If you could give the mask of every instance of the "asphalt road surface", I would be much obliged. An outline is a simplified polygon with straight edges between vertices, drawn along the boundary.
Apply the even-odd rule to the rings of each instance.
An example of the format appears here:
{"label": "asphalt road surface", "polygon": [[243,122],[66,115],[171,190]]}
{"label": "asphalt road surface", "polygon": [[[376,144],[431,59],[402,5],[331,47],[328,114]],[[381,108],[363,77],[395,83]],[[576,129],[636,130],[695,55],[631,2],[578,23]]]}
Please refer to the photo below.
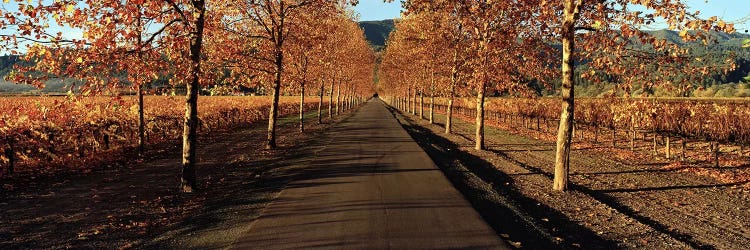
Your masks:
{"label": "asphalt road surface", "polygon": [[265,209],[248,232],[244,233],[231,247],[238,249],[338,248],[343,249],[451,249],[459,248],[505,249],[509,247],[480,216],[463,196],[457,191],[424,151],[412,139],[379,99],[373,99],[360,108],[353,116],[332,129],[325,149],[316,154],[308,171],[302,179],[291,182],[281,193],[279,197]]}

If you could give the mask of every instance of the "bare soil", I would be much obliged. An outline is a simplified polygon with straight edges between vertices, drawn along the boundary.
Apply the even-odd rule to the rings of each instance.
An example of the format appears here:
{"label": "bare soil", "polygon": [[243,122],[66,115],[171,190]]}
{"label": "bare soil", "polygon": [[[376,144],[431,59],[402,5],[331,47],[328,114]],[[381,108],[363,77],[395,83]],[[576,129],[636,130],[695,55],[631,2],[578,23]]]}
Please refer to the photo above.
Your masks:
{"label": "bare soil", "polygon": [[[454,118],[454,135],[445,135],[441,124],[435,124],[392,110],[394,115],[503,239],[518,248],[539,249],[611,249],[615,248],[678,249],[743,249],[750,245],[750,210],[748,182],[740,178],[725,178],[721,176],[746,171],[742,164],[718,169],[685,167],[670,160],[578,141],[571,157],[571,191],[564,193],[551,191],[554,145],[548,135],[529,130],[491,127],[486,129],[488,151],[473,150],[473,124]],[[200,138],[198,175],[203,187],[194,194],[179,194],[179,143],[153,145],[144,161],[131,160],[101,167],[90,173],[61,173],[54,175],[4,180],[0,197],[0,249],[91,249],[112,248],[191,249],[225,248],[244,232],[287,183],[305,172],[301,170],[316,153],[326,139],[324,132],[334,123],[347,118],[348,114],[321,125],[315,125],[311,114],[306,133],[297,133],[296,118],[285,119],[280,127],[279,150],[262,150],[266,124]],[[648,143],[641,142],[642,151],[648,152]],[[444,121],[444,117],[438,114],[436,121]]]}
{"label": "bare soil", "polygon": [[[499,126],[508,129],[514,127],[513,133],[494,126],[486,127],[487,151],[473,150],[474,124],[454,118],[454,134],[446,135],[442,124],[432,124],[418,117],[392,110],[412,136],[431,156],[454,183],[503,237],[507,238],[519,247],[535,248],[608,249],[616,248],[675,249],[743,249],[750,246],[750,193],[746,188],[748,181],[741,179],[716,178],[716,174],[700,174],[677,167],[673,161],[615,148],[577,142],[571,157],[571,173],[572,190],[564,193],[551,191],[555,150],[554,137],[512,126]],[[515,214],[518,219],[511,221],[503,219],[506,214]],[[726,171],[744,172],[742,165]],[[444,116],[437,115],[435,121],[445,121]]]}
{"label": "bare soil", "polygon": [[102,249],[155,248],[201,249],[226,247],[249,226],[259,213],[295,175],[294,169],[303,167],[317,148],[305,146],[316,140],[332,125],[350,116],[348,112],[335,119],[317,125],[316,113],[309,113],[306,119],[306,133],[298,132],[298,117],[282,118],[278,133],[279,150],[263,150],[266,133],[266,123],[259,123],[247,128],[217,133],[199,138],[198,155],[198,175],[201,188],[193,194],[183,194],[179,192],[180,155],[179,142],[151,146],[143,160],[131,160],[100,167],[89,173],[63,172],[47,176],[6,179],[2,183],[7,189],[0,190],[0,249]]}

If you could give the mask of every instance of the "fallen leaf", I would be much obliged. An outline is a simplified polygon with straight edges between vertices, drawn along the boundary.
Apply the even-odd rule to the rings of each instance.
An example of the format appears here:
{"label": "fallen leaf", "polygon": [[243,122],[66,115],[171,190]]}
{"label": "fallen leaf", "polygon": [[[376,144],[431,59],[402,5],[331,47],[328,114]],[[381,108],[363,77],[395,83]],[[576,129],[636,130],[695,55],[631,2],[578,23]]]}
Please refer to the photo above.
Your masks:
{"label": "fallen leaf", "polygon": [[508,241],[512,246],[516,248],[520,248],[522,247],[522,243],[520,242]]}

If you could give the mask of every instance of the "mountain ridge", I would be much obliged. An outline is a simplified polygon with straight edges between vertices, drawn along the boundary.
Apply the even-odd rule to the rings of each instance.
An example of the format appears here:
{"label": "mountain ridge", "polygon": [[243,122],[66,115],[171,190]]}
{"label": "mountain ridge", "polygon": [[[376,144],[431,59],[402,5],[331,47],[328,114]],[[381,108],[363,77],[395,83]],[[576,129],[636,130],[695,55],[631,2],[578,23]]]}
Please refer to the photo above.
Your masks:
{"label": "mountain ridge", "polygon": [[359,25],[364,31],[367,41],[369,41],[371,46],[377,51],[381,50],[385,47],[390,34],[395,28],[395,23],[394,19],[384,19],[386,20],[370,21],[360,21]]}
{"label": "mountain ridge", "polygon": [[[360,21],[359,24],[364,31],[366,38],[376,50],[381,50],[386,46],[389,35],[395,28],[395,19],[383,19],[385,20],[364,21]],[[727,33],[713,31],[709,33],[715,38],[718,43],[724,45],[741,45],[743,39],[750,39],[750,34],[736,32],[731,34]],[[669,42],[681,45],[687,44],[679,37],[679,32],[666,29],[660,29],[658,30],[642,30],[645,32],[659,39],[663,39]]]}

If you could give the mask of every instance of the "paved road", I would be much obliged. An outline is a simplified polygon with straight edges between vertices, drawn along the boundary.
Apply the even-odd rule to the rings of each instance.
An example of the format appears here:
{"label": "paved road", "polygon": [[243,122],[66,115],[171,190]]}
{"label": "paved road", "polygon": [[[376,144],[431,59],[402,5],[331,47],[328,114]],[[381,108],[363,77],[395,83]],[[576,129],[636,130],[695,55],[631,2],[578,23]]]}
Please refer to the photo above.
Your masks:
{"label": "paved road", "polygon": [[467,248],[506,249],[506,245],[452,185],[427,155],[412,139],[380,101],[372,100],[364,105],[354,116],[338,125],[330,133],[331,142],[312,161],[311,171],[303,179],[292,182],[253,224],[251,229],[239,238],[232,246],[238,249],[339,248],[405,249]]}

